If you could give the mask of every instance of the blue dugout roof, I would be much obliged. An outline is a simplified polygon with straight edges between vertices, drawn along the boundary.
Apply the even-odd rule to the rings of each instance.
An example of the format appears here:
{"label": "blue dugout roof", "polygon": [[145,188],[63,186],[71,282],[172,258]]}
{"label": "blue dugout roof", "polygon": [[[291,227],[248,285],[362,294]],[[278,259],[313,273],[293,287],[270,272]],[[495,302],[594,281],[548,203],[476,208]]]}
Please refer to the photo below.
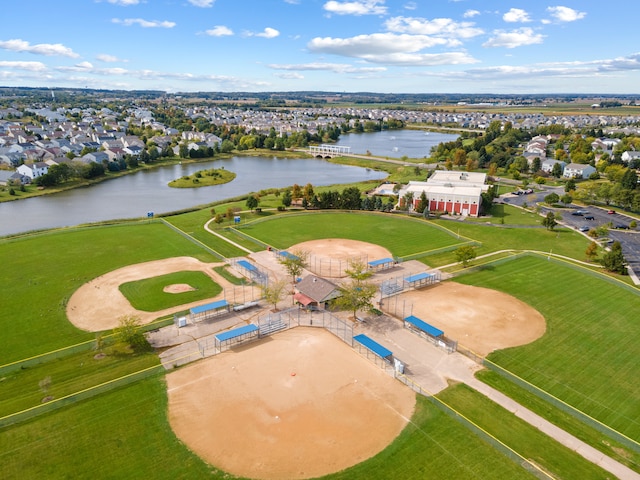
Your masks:
{"label": "blue dugout roof", "polygon": [[434,337],[438,337],[443,335],[444,333],[443,331],[435,327],[412,315],[412,316],[407,317],[403,320],[413,325],[419,329],[425,332]]}
{"label": "blue dugout roof", "polygon": [[390,263],[392,263],[395,261],[391,258],[381,258],[383,259],[379,259],[368,262],[369,266],[373,267]]}
{"label": "blue dugout roof", "polygon": [[406,282],[413,283],[422,280],[430,278],[434,276],[434,274],[424,272],[418,274],[407,277],[405,279]]}
{"label": "blue dugout roof", "polygon": [[374,353],[382,358],[388,357],[392,355],[392,352],[364,334],[360,334],[353,337],[353,341],[354,340],[361,344]]}
{"label": "blue dugout roof", "polygon": [[250,324],[232,330],[215,335],[215,338],[220,342],[228,340],[253,332],[258,331],[258,327],[254,324]]}
{"label": "blue dugout roof", "polygon": [[241,260],[237,262],[238,264],[239,265],[247,270],[254,272],[258,271],[257,267],[245,260]]}
{"label": "blue dugout roof", "polygon": [[227,300],[222,300],[211,303],[194,307],[190,309],[190,314],[196,314],[201,313],[206,311],[219,309],[228,306]]}
{"label": "blue dugout roof", "polygon": [[283,250],[284,251],[280,251],[279,254],[280,255],[286,258],[294,260],[297,259],[299,259],[299,257],[288,252]]}

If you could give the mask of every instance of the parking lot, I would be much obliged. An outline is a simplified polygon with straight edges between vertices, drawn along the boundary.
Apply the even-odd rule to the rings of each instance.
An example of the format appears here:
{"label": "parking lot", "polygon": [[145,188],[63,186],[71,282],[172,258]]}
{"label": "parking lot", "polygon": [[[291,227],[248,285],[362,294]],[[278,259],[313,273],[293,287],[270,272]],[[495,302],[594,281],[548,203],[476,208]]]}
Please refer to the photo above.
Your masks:
{"label": "parking lot", "polygon": [[585,235],[592,229],[605,225],[609,228],[608,239],[609,244],[619,240],[622,247],[623,254],[630,268],[636,276],[640,278],[640,227],[631,228],[630,223],[634,220],[612,208],[604,208],[592,206],[588,207],[573,205],[569,205],[565,208],[549,208],[541,204],[544,200],[544,197],[555,191],[560,197],[565,191],[560,187],[547,187],[541,192],[524,193],[517,195],[512,193],[501,195],[500,201],[516,206],[533,205],[540,203],[542,208],[539,213],[543,216],[550,211],[561,216],[560,224],[581,232]]}

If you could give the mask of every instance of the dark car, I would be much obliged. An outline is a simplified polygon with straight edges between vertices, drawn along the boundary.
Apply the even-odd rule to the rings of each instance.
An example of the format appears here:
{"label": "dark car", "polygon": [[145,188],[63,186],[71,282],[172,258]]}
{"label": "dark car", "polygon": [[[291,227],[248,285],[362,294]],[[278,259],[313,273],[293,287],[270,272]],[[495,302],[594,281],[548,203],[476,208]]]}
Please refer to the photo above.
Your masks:
{"label": "dark car", "polygon": [[582,216],[583,214],[582,212],[578,210],[579,211],[575,211],[571,212],[571,215],[576,216]]}
{"label": "dark car", "polygon": [[586,220],[593,220],[595,219],[594,216],[590,215],[586,216],[583,218]]}
{"label": "dark car", "polygon": [[615,228],[618,229],[628,229],[629,227],[627,225],[623,224],[619,224],[615,225]]}

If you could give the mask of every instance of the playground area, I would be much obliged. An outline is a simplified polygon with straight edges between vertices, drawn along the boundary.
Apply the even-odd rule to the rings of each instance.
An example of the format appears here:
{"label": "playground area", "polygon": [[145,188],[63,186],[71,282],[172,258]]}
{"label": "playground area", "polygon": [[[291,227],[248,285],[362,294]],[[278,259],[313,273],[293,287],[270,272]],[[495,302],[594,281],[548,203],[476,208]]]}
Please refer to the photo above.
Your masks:
{"label": "playground area", "polygon": [[[411,416],[415,405],[415,394],[352,349],[326,330],[301,327],[231,350],[168,374],[169,420],[178,437],[191,449],[208,462],[232,474],[252,478],[274,479],[285,478],[310,478],[335,472],[359,463],[384,449],[402,430]],[[375,428],[371,428],[371,418],[375,418]]]}

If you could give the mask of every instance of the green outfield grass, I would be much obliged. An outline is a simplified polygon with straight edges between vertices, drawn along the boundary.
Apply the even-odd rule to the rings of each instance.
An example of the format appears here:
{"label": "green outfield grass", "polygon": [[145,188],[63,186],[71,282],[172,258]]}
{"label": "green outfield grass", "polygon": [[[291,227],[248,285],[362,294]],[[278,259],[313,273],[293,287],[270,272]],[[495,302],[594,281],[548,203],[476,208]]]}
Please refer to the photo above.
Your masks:
{"label": "green outfield grass", "polygon": [[73,293],[81,286],[94,278],[127,265],[176,256],[192,256],[206,262],[219,261],[201,247],[191,242],[161,223],[145,223],[141,224],[66,230],[0,242],[0,258],[4,259],[4,273],[0,278],[0,290],[2,294],[0,305],[0,328],[2,332],[2,347],[0,351],[0,366],[15,361],[92,339],[95,334],[79,330],[69,323],[66,316],[66,303]]}
{"label": "green outfield grass", "polygon": [[607,478],[607,472],[585,459],[577,453],[552,439],[533,426],[518,418],[483,395],[464,384],[458,384],[443,391],[436,396],[456,411],[463,412],[465,417],[501,442],[507,445],[524,458],[529,460],[545,472],[549,473],[556,479],[572,479],[579,478],[583,480],[591,479],[595,480]]}
{"label": "green outfield grass", "polygon": [[[167,420],[166,386],[162,378],[155,377],[102,395],[28,422],[5,428],[0,434],[0,475],[4,480],[84,478],[88,475],[94,479],[121,478],[132,479],[230,479],[237,478],[207,465],[190,451],[175,437]],[[371,459],[344,471],[324,478],[353,480],[378,478],[418,480],[493,479],[530,479],[535,478],[516,463],[473,434],[465,427],[444,413],[423,397],[419,397],[410,423],[390,446]]]}
{"label": "green outfield grass", "polygon": [[245,224],[239,227],[240,231],[260,240],[279,249],[285,249],[302,242],[316,239],[331,238],[341,238],[368,242],[385,247],[395,256],[401,257],[423,253],[428,255],[431,251],[464,243],[466,239],[458,239],[455,234],[438,228],[423,220],[385,214],[327,212],[277,216],[265,221]]}
{"label": "green outfield grass", "polygon": [[[193,271],[183,271],[125,283],[120,285],[119,289],[135,309],[144,311],[153,312],[176,306],[214,297],[222,292],[222,287],[203,272]],[[175,284],[187,284],[195,290],[176,293],[166,293],[163,288]]]}
{"label": "green outfield grass", "polygon": [[547,323],[547,332],[542,338],[528,345],[497,351],[489,356],[490,360],[607,425],[635,440],[640,442],[640,384],[637,380],[640,354],[640,325],[634,312],[640,311],[640,293],[613,283],[598,275],[538,256],[527,256],[459,277],[455,280],[462,283],[490,288],[511,294],[532,306],[543,314]]}

